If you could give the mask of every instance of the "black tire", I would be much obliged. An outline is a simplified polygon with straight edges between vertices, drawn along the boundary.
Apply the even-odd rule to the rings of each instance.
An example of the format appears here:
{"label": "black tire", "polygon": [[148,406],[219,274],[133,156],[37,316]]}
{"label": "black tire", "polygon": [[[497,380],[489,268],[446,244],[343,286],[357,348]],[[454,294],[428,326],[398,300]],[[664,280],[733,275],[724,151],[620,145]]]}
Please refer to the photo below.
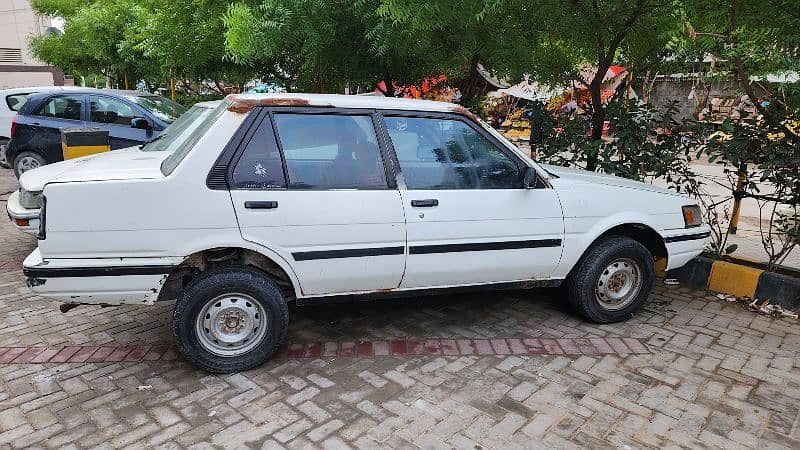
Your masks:
{"label": "black tire", "polygon": [[22,161],[27,158],[32,158],[38,162],[38,168],[47,164],[47,162],[43,156],[35,152],[28,151],[24,151],[15,156],[13,163],[13,169],[16,177],[19,178],[22,173],[24,173],[25,169],[20,167]]}
{"label": "black tire", "polygon": [[[173,316],[173,332],[179,352],[189,361],[207,372],[216,373],[230,373],[248,370],[259,366],[267,361],[276,351],[285,338],[288,326],[288,309],[285,298],[276,283],[259,271],[244,267],[227,267],[213,270],[201,275],[188,286],[180,296],[176,303]],[[258,302],[267,319],[265,336],[256,339],[258,343],[243,354],[232,356],[221,356],[210,351],[198,335],[198,317],[206,306],[211,304],[212,300],[227,294],[242,294]]]}
{"label": "black tire", "polygon": [[6,154],[8,145],[10,141],[7,139],[0,139],[0,168],[11,169],[11,163],[7,161],[7,157]]}
{"label": "black tire", "polygon": [[[594,243],[580,259],[565,283],[570,304],[578,313],[588,320],[597,323],[612,323],[629,319],[643,304],[651,292],[655,276],[653,256],[643,245],[633,239],[621,236],[611,236]],[[609,276],[607,271],[613,263],[621,262],[629,268],[628,264],[637,266],[640,281],[638,292],[631,290],[631,294],[625,302],[621,301],[617,310],[614,305],[601,301],[602,286],[597,286],[601,281],[601,276]]]}

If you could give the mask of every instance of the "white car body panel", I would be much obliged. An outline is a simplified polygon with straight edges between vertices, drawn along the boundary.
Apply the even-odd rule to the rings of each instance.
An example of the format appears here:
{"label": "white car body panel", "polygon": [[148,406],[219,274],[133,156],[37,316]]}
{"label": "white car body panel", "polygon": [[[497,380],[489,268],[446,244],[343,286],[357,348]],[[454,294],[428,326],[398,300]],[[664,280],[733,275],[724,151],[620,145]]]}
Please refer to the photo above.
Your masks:
{"label": "white car body panel", "polygon": [[[495,189],[491,190],[403,190],[403,199],[408,225],[408,245],[411,249],[401,287],[407,288],[433,287],[464,284],[504,282],[550,278],[554,265],[561,257],[561,245],[537,246],[489,251],[472,251],[458,250],[458,246],[485,243],[497,243],[500,247],[504,241],[533,241],[545,243],[562,239],[564,227],[557,193],[551,189]],[[414,248],[431,248],[430,246],[454,246],[456,250],[426,253],[414,252]],[[413,207],[411,200],[435,199],[440,203],[435,207]]]}
{"label": "white car body panel", "polygon": [[[265,191],[233,190],[231,195],[244,239],[276,250],[287,260],[295,259],[294,267],[301,282],[302,296],[395,289],[399,286],[405,263],[405,253],[370,256],[366,258],[350,258],[344,262],[341,258],[329,258],[322,254],[315,255],[309,252],[333,252],[360,249],[366,247],[391,249],[405,246],[406,235],[405,222],[399,193],[394,190]],[[245,209],[245,201],[278,201],[278,209]],[[305,254],[308,259],[293,258],[291,254]]]}
{"label": "white car body panel", "polygon": [[[144,266],[174,267],[196,252],[230,247],[247,249],[267,257],[287,274],[297,299],[358,293],[469,286],[501,282],[564,279],[591,243],[614,226],[633,224],[650,228],[664,238],[679,238],[666,244],[669,268],[679,267],[702,251],[705,239],[680,240],[682,236],[708,233],[708,227],[684,228],[681,206],[693,204],[689,199],[643,183],[538,164],[503,139],[499,141],[536,171],[547,186],[535,189],[483,190],[407,190],[402,182],[396,190],[212,190],[205,184],[209,171],[248,113],[225,111],[169,175],[162,174],[161,165],[168,152],[116,151],[89,158],[50,165],[24,174],[20,183],[32,189],[41,183],[46,197],[46,237],[24,263],[25,272],[88,268],[91,273],[104,266],[113,266],[123,275],[46,278],[44,283],[29,275],[34,293],[69,303],[149,304],[156,300],[168,273],[135,273]],[[331,105],[344,108],[403,109],[463,114],[459,108],[446,103],[349,96],[284,95],[278,96],[313,106]],[[558,245],[495,249],[415,253],[413,247],[483,243],[502,243],[508,241],[558,241]],[[317,252],[348,252],[366,247],[403,250],[354,258],[322,257]],[[278,201],[278,209],[245,209],[246,201]],[[411,207],[411,200],[438,199],[437,207]],[[240,96],[255,103],[271,96]]]}

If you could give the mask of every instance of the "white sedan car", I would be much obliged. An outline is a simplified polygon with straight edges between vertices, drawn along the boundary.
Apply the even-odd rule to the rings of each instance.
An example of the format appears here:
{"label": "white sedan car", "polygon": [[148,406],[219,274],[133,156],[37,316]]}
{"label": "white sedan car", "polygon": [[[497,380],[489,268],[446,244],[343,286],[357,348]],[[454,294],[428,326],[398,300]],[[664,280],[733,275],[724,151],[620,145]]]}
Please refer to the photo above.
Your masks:
{"label": "white sedan car", "polygon": [[565,285],[568,302],[587,319],[600,324],[624,320],[637,311],[649,295],[654,279],[654,258],[666,258],[668,269],[680,267],[701,252],[710,229],[701,222],[699,208],[689,199],[649,185],[614,177],[538,164],[461,107],[449,103],[353,96],[275,94],[230,96],[216,108],[201,111],[183,131],[168,129],[160,140],[142,148],[103,154],[75,163],[44,185],[37,248],[24,262],[24,272],[34,293],[72,304],[147,304],[176,299],[172,329],[179,349],[187,359],[210,372],[232,372],[259,366],[275,352],[288,330],[288,301],[306,304],[348,296],[366,299],[477,288],[519,288]]}

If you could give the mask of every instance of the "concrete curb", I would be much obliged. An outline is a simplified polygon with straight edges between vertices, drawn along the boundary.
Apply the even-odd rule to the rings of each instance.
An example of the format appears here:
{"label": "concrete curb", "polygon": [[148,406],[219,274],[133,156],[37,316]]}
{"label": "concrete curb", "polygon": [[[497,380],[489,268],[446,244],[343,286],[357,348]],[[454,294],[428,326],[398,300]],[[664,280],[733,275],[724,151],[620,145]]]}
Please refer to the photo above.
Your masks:
{"label": "concrete curb", "polygon": [[800,310],[800,278],[778,273],[768,272],[751,265],[729,261],[716,260],[703,256],[698,256],[683,267],[666,272],[666,277],[675,279],[693,288],[709,290],[726,294],[757,299],[761,302],[769,300],[770,304],[778,305],[785,309],[796,311]]}

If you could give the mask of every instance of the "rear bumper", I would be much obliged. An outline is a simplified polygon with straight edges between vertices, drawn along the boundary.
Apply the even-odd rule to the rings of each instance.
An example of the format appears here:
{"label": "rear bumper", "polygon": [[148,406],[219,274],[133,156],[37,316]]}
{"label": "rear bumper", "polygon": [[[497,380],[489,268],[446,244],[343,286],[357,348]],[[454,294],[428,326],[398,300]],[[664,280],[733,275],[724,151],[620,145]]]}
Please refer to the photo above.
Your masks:
{"label": "rear bumper", "polygon": [[23,261],[23,272],[28,279],[28,284],[32,291],[38,295],[66,303],[99,304],[117,305],[126,304],[150,305],[155,302],[167,277],[180,262],[180,258],[116,258],[112,260],[103,258],[43,260],[38,247]]}
{"label": "rear bumper", "polygon": [[710,228],[705,225],[696,228],[677,230],[671,230],[663,235],[668,254],[668,258],[666,270],[669,270],[681,267],[700,254],[705,248],[710,236]]}
{"label": "rear bumper", "polygon": [[22,206],[19,200],[19,191],[16,191],[11,194],[7,201],[7,213],[10,219],[19,230],[34,235],[38,233],[39,225],[39,209],[27,209]]}

